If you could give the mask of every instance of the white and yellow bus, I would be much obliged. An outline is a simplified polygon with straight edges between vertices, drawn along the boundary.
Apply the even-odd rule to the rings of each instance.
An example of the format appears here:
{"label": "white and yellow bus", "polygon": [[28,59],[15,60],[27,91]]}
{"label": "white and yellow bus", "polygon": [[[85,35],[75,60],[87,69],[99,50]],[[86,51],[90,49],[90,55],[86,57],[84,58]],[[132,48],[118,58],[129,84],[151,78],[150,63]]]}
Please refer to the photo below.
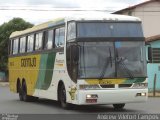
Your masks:
{"label": "white and yellow bus", "polygon": [[100,15],[90,16],[80,15],[62,18],[47,22],[22,31],[13,32],[10,37],[9,62],[9,72],[10,90],[16,93],[19,93],[19,97],[21,101],[27,101],[39,98],[45,98],[60,101],[62,107],[67,108],[72,104],[81,105],[109,104],[113,104],[114,108],[118,109],[122,109],[126,103],[139,102],[143,102],[147,100],[148,93],[147,84],[145,48],[145,43],[140,19],[134,17],[103,14],[105,15]]}

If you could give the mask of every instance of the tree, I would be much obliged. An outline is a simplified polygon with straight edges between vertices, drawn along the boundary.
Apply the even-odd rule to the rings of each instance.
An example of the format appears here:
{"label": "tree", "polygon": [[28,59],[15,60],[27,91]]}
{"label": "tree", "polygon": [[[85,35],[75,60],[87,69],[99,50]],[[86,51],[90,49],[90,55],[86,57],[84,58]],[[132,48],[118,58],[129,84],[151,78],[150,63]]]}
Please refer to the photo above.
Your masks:
{"label": "tree", "polygon": [[14,18],[8,22],[1,25],[0,28],[0,71],[8,72],[7,71],[7,67],[8,69],[7,65],[8,63],[7,64],[8,60],[8,52],[9,36],[10,36],[12,32],[17,31],[23,30],[29,28],[33,26],[33,24],[32,24],[28,22],[27,22],[21,18]]}

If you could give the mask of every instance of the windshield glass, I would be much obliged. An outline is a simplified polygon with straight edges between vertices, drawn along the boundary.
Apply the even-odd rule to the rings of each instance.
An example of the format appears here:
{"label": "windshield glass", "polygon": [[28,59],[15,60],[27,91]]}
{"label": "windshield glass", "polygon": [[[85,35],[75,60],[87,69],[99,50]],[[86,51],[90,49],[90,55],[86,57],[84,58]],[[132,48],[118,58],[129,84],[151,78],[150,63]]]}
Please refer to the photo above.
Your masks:
{"label": "windshield glass", "polygon": [[[103,74],[103,77],[114,77],[115,75],[115,62],[111,61],[111,57],[112,59],[114,56],[114,46],[112,42],[82,42],[84,43],[79,43],[81,47],[80,50],[80,56],[79,73],[79,77],[82,78],[98,78],[102,76]],[[103,72],[103,71],[108,71],[104,73]]]}
{"label": "windshield glass", "polygon": [[145,57],[145,53],[144,42],[115,42],[116,55],[117,71],[117,77],[141,77],[146,75],[145,66],[146,62]]}
{"label": "windshield glass", "polygon": [[77,37],[143,37],[142,27],[140,22],[130,22],[132,23],[126,22],[80,22],[78,23],[77,24]]}
{"label": "windshield glass", "polygon": [[126,42],[122,41],[124,42],[80,42],[78,43],[80,47],[80,52],[78,69],[78,77],[81,78],[99,78],[97,79],[106,78],[123,78],[142,77],[146,77],[146,66],[145,55],[144,42]]}

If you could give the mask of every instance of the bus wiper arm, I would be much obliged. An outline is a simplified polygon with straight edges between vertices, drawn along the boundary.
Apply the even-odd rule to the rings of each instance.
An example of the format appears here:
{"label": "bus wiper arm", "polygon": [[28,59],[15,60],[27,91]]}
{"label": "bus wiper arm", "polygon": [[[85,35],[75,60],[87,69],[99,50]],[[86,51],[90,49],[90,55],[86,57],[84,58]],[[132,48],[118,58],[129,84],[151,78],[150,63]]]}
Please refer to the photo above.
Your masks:
{"label": "bus wiper arm", "polygon": [[124,62],[125,59],[122,59],[122,57],[118,63],[117,61],[118,64],[124,66],[122,68],[124,69],[131,79],[135,78],[134,77],[134,76],[131,72],[127,67],[125,63]]}
{"label": "bus wiper arm", "polygon": [[107,58],[104,66],[101,73],[100,74],[99,80],[100,79],[101,81],[104,76],[106,72],[106,70],[110,62],[111,62],[111,68],[112,66],[112,60],[111,49],[109,47],[109,52],[110,56],[108,57]]}

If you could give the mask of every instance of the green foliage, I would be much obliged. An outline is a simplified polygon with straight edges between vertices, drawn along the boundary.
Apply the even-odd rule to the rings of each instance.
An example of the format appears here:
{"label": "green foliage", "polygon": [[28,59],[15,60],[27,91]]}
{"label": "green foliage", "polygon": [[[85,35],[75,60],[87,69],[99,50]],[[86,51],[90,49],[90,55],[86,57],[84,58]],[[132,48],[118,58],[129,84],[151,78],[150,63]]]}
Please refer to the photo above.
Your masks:
{"label": "green foliage", "polygon": [[0,71],[5,71],[6,73],[7,69],[8,55],[9,36],[10,36],[12,32],[17,31],[23,30],[29,28],[33,26],[34,25],[30,23],[23,20],[24,19],[18,18],[14,18],[8,22],[1,25],[0,28]]}

